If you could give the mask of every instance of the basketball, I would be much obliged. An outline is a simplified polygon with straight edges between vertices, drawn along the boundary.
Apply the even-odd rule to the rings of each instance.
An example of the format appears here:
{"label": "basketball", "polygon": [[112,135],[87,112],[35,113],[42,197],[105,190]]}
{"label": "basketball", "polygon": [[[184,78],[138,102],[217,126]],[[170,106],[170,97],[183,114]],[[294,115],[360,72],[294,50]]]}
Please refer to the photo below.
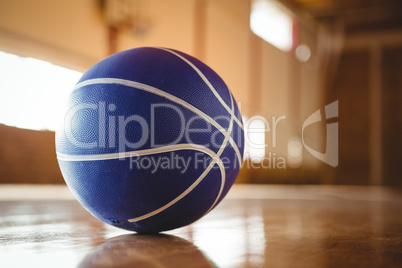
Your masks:
{"label": "basketball", "polygon": [[234,183],[241,165],[244,146],[244,135],[241,114],[234,97],[222,79],[209,67],[195,58],[177,50],[155,47],[141,47],[113,54],[94,65],[81,77],[68,98],[62,123],[56,134],[56,149],[59,166],[66,183],[76,198],[92,215],[106,223],[123,229],[144,233],[155,233],[185,226],[201,218],[220,203]]}

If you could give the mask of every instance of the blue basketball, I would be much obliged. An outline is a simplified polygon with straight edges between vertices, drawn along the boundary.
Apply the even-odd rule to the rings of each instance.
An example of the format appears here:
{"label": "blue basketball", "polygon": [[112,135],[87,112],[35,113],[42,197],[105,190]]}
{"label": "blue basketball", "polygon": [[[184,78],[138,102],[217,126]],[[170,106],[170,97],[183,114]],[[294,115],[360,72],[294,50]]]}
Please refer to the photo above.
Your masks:
{"label": "blue basketball", "polygon": [[95,64],[80,79],[69,97],[62,126],[56,133],[56,148],[59,165],[66,183],[79,202],[93,215],[104,222],[117,227],[142,233],[154,233],[184,226],[197,220],[217,206],[227,193],[237,177],[242,160],[244,137],[241,115],[234,98],[222,79],[210,68],[198,60],[184,53],[170,49],[155,47],[143,47],[116,53]]}

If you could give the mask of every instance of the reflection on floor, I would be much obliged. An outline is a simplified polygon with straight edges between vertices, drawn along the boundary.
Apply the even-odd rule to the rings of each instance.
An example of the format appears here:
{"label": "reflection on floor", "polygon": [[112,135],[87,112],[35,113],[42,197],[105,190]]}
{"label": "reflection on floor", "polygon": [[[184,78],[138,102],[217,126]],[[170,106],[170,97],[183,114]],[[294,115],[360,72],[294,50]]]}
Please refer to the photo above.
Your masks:
{"label": "reflection on floor", "polygon": [[[368,187],[314,186],[240,186],[236,185],[227,198],[214,210],[199,221],[189,226],[157,235],[138,235],[108,226],[97,220],[84,210],[68,193],[65,187],[33,186],[0,186],[0,263],[2,267],[22,266],[63,267],[159,267],[402,267],[402,196],[400,192],[386,188]],[[44,190],[49,194],[26,194]]]}

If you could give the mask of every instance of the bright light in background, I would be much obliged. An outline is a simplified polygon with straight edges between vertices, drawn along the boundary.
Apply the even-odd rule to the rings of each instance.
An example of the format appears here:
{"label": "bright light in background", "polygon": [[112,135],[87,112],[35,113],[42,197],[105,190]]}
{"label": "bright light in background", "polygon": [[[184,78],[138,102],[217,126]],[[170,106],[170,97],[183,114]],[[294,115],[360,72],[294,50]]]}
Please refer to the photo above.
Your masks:
{"label": "bright light in background", "polygon": [[311,51],[309,47],[305,44],[298,45],[295,51],[295,54],[297,59],[302,62],[306,62],[310,59],[311,55]]}
{"label": "bright light in background", "polygon": [[302,143],[300,139],[296,137],[293,137],[289,139],[288,144],[288,166],[292,168],[299,168],[302,163],[302,156],[303,148]]}
{"label": "bright light in background", "polygon": [[265,139],[265,132],[267,132],[266,120],[261,116],[254,116],[249,119],[247,117],[243,117],[243,122],[245,122],[244,127],[245,144],[244,155],[244,159],[250,159],[254,162],[258,162],[262,161],[265,155],[265,146],[266,148]]}
{"label": "bright light in background", "polygon": [[55,130],[61,118],[61,109],[68,95],[72,90],[75,84],[81,77],[82,73],[51,64],[51,63],[31,58],[25,58],[2,52],[0,54],[0,123],[12,126],[36,130]]}
{"label": "bright light in background", "polygon": [[284,51],[289,51],[293,46],[293,23],[292,19],[286,12],[276,1],[268,0],[253,0],[252,5],[250,17],[250,25],[251,29],[254,33],[262,38],[266,41],[278,48]]}

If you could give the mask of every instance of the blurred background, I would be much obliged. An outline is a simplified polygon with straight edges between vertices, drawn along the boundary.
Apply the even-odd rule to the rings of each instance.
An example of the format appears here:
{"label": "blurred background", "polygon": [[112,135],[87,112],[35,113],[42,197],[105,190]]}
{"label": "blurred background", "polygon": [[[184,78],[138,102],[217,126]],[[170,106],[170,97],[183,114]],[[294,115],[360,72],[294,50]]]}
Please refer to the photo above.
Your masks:
{"label": "blurred background", "polygon": [[[23,183],[64,184],[56,159],[54,137],[60,106],[82,73],[98,61],[115,52],[141,46],[160,46],[180,50],[202,60],[219,74],[230,88],[240,107],[246,123],[248,139],[256,146],[247,149],[245,162],[236,183],[318,184],[377,185],[402,186],[400,156],[402,146],[402,2],[397,0],[57,0],[0,0],[0,183]],[[333,161],[329,165],[311,154],[312,150],[324,154],[330,147]],[[330,119],[324,107],[332,102],[337,112]],[[304,122],[317,111],[321,119],[309,125]],[[328,125],[338,130],[329,136]]]}

